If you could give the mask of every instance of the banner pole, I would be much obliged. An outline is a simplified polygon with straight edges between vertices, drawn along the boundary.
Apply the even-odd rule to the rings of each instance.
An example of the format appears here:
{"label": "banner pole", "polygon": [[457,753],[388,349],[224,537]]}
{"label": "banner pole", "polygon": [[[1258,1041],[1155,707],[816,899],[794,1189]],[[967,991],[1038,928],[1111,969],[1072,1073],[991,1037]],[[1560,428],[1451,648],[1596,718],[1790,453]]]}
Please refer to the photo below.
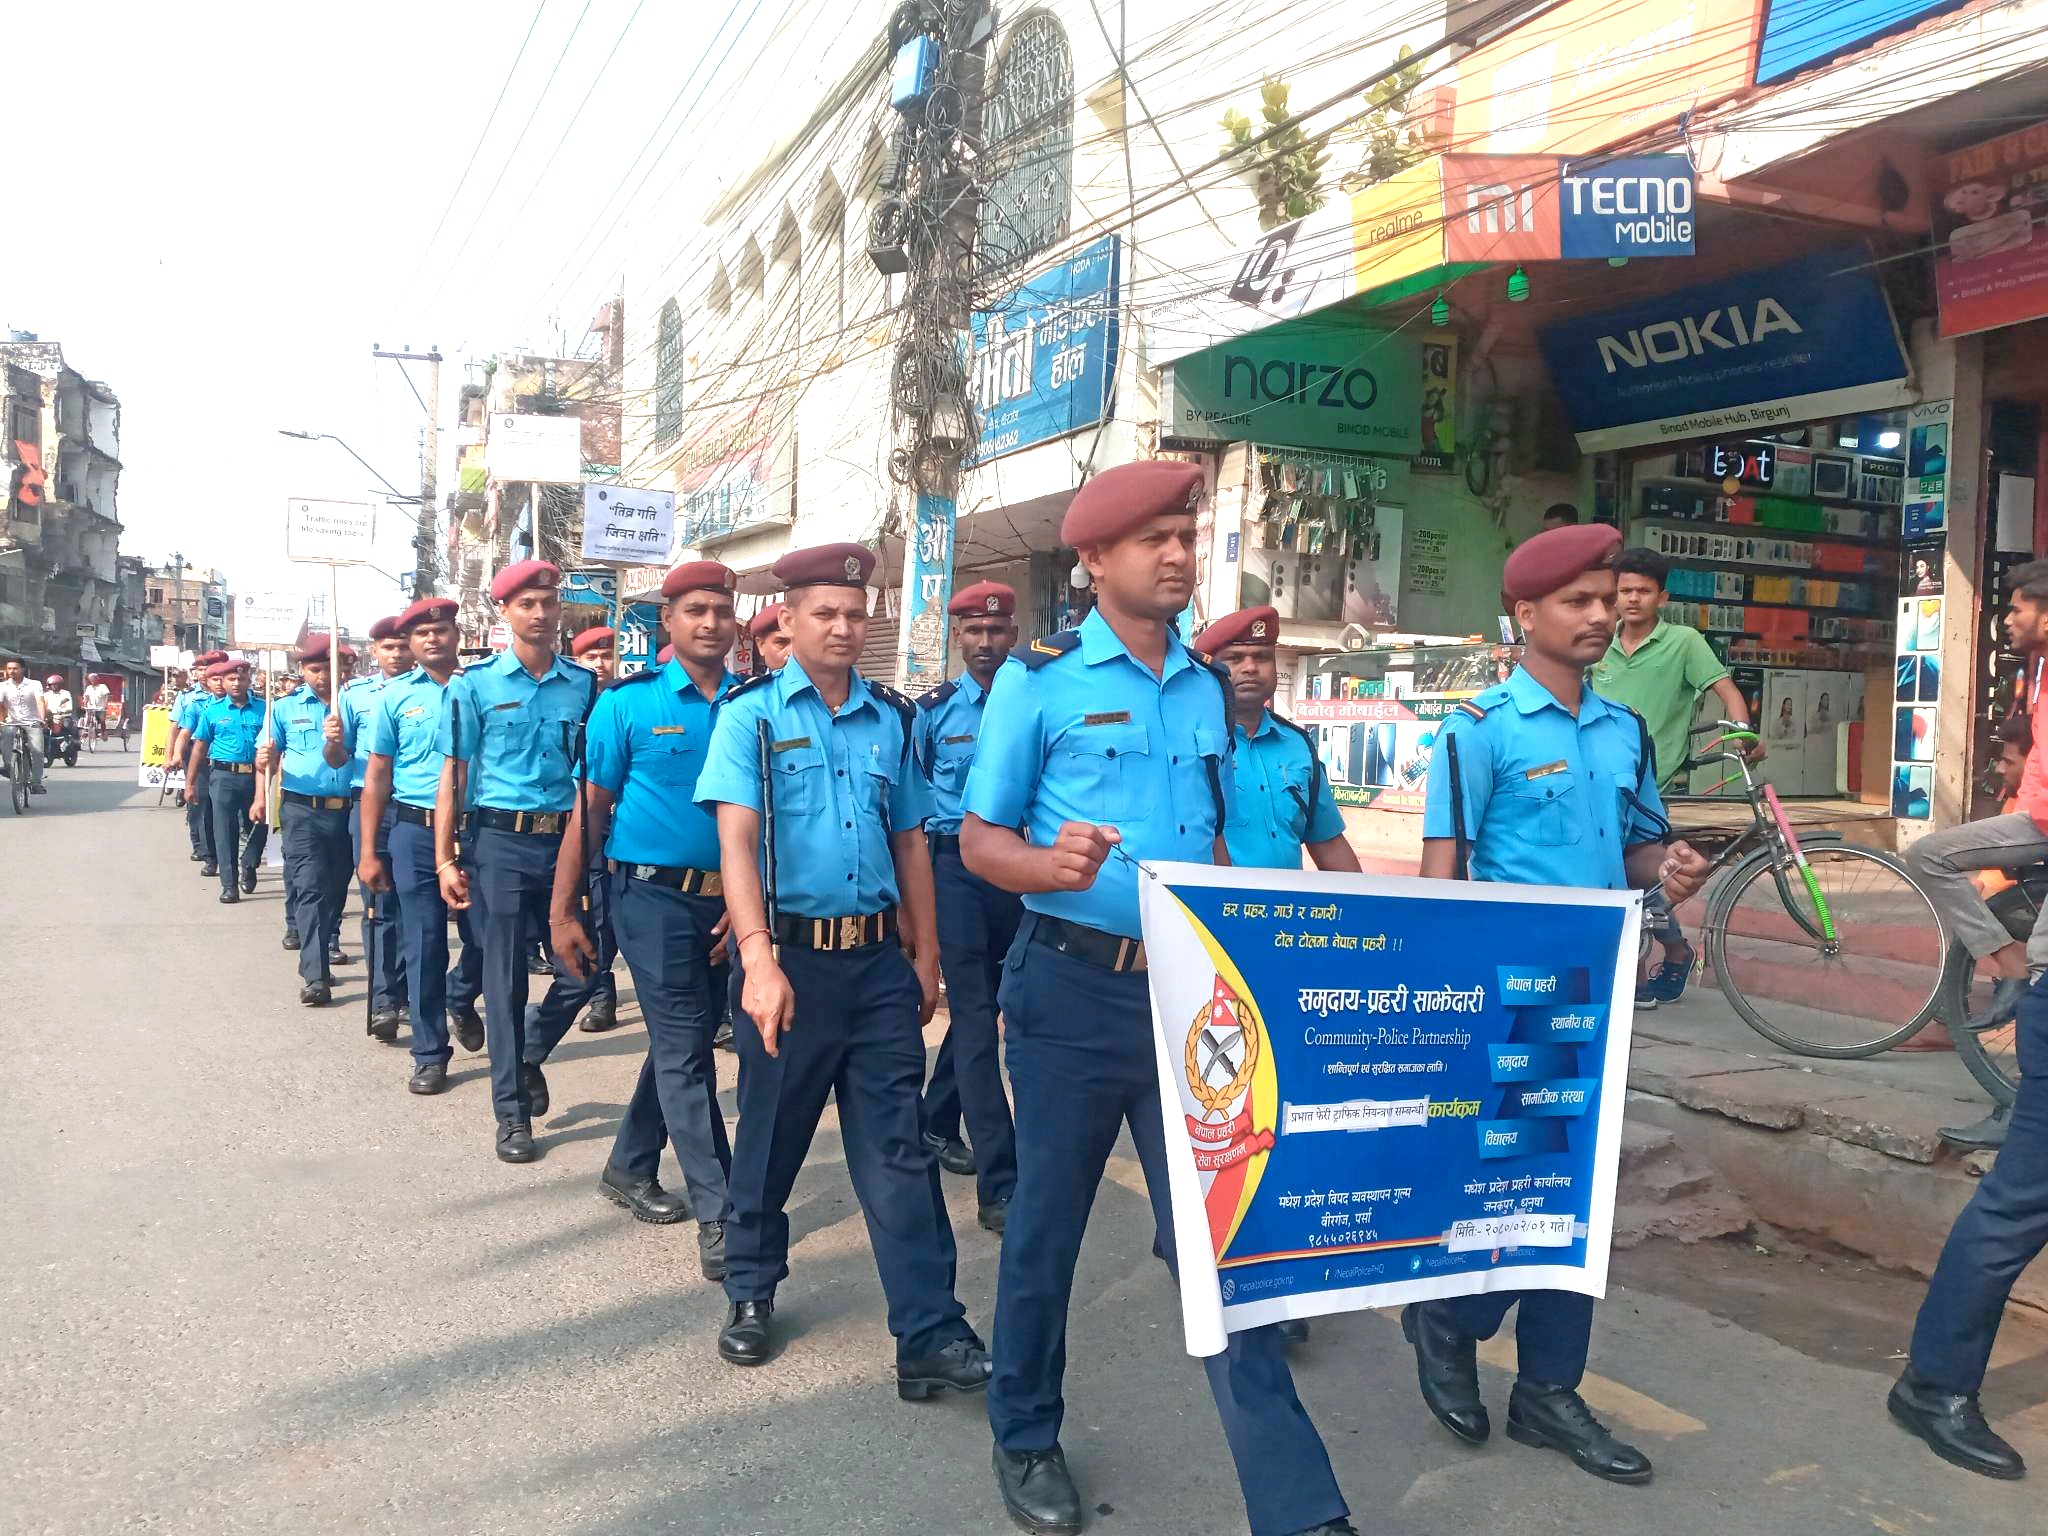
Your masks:
{"label": "banner pole", "polygon": [[329,563],[330,641],[329,667],[330,673],[330,714],[337,714],[339,710],[339,670],[341,645],[338,609],[338,564]]}

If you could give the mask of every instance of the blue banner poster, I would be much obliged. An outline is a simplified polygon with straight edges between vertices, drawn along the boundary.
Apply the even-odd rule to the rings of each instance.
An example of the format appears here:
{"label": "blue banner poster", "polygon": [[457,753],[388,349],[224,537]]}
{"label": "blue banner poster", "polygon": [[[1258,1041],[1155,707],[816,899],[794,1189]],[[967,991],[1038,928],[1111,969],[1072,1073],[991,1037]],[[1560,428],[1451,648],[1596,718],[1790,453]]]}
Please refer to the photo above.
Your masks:
{"label": "blue banner poster", "polygon": [[1187,1345],[1198,1356],[1221,1351],[1228,1332],[1293,1318],[1503,1289],[1546,1288],[1605,1294],[1631,1025],[1641,897],[1636,893],[1160,864],[1140,886]]}

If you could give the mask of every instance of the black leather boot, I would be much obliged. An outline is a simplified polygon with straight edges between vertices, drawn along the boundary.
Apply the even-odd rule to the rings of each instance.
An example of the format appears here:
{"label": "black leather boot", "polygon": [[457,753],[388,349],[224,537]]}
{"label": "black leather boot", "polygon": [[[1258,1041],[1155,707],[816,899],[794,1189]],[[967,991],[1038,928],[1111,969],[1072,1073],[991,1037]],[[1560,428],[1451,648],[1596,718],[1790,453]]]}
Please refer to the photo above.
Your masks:
{"label": "black leather boot", "polygon": [[1490,1434],[1490,1419],[1479,1393],[1475,1341],[1459,1332],[1443,1314],[1439,1303],[1415,1303],[1404,1308],[1401,1319],[1402,1332],[1414,1348],[1421,1394],[1434,1417],[1461,1440],[1474,1446],[1485,1442]]}

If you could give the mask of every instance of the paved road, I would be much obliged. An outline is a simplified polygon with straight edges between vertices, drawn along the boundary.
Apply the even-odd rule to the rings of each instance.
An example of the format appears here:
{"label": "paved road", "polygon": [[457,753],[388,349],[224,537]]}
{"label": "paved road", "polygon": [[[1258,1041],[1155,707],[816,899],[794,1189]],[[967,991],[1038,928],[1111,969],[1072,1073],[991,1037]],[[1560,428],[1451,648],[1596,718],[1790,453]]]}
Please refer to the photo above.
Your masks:
{"label": "paved road", "polygon": [[[358,966],[331,1011],[298,1008],[272,872],[257,899],[223,910],[186,859],[181,826],[121,780],[132,760],[52,773],[52,791],[26,820],[0,820],[10,1085],[0,1175],[0,1533],[111,1533],[719,1533],[785,1536],[1001,1532],[978,1404],[899,1405],[876,1280],[829,1121],[794,1199],[795,1267],[781,1309],[793,1337],[780,1360],[749,1374],[722,1366],[711,1351],[722,1300],[695,1276],[691,1230],[637,1227],[592,1193],[642,1045],[638,1027],[567,1042],[536,1167],[496,1163],[480,1058],[463,1057],[450,1095],[422,1102],[403,1092],[407,1056],[364,1039]],[[1299,1376],[1365,1531],[1694,1536],[1738,1532],[2038,1533],[2040,1490],[1993,1485],[1936,1464],[1885,1422],[1881,1396],[1917,1287],[1724,1247],[1632,1256],[1601,1318],[1591,1396],[1659,1460],[1653,1489],[1618,1490],[1508,1443],[1462,1452],[1425,1417],[1392,1319],[1371,1314],[1320,1323]],[[1245,1527],[1199,1369],[1185,1357],[1133,1162],[1123,1159],[1097,1204],[1074,1319],[1067,1447],[1103,1533],[1237,1536]],[[2048,1333],[2011,1328],[1992,1403],[2048,1474]],[[997,1255],[960,1181],[949,1181],[970,1314],[987,1323]],[[1499,1412],[1509,1377],[1490,1368],[1486,1384]]]}

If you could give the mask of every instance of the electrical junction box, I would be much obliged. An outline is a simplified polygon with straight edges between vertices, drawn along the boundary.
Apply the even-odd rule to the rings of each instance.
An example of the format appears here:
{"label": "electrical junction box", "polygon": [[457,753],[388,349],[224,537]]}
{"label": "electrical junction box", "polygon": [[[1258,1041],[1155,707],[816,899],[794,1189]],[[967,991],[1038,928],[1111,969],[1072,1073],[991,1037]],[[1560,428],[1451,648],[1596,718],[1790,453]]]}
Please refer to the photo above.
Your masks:
{"label": "electrical junction box", "polygon": [[891,106],[898,111],[909,111],[922,103],[938,80],[939,44],[935,38],[921,34],[904,43],[896,54],[891,83]]}

